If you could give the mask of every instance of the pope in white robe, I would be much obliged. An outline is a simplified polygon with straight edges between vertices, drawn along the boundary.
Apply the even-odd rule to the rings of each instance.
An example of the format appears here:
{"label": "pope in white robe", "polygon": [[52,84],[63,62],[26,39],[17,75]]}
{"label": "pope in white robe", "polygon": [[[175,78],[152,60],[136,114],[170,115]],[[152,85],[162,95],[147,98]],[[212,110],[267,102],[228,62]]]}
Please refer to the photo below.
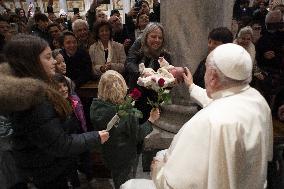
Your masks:
{"label": "pope in white robe", "polygon": [[[270,109],[264,98],[260,95],[258,91],[248,85],[251,77],[252,67],[251,59],[248,53],[240,46],[233,44],[225,44],[218,47],[208,55],[206,65],[205,84],[206,90],[199,87],[193,84],[191,74],[188,72],[184,82],[188,84],[191,98],[198,102],[203,108],[183,126],[174,138],[169,149],[158,153],[153,162],[151,175],[153,180],[143,180],[135,179],[127,182],[120,187],[123,189],[141,189],[145,188],[149,189],[153,188],[162,189],[263,189],[266,181],[268,161],[272,160],[273,139],[272,132],[272,122]],[[232,79],[231,85],[235,81],[235,85],[224,86],[225,84],[220,85],[220,78],[217,73],[220,72],[227,78]],[[214,62],[215,69],[210,66],[208,62]]]}

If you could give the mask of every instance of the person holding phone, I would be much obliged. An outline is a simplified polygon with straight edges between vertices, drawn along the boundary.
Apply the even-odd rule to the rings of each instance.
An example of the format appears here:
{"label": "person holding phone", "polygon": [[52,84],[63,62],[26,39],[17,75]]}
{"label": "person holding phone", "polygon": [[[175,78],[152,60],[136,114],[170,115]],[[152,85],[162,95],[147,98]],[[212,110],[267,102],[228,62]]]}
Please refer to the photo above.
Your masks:
{"label": "person holding phone", "polygon": [[136,26],[133,20],[137,18],[138,13],[141,14],[147,14],[149,17],[149,21],[152,22],[160,22],[160,3],[156,0],[153,1],[153,12],[150,12],[150,6],[147,0],[138,0],[128,13],[125,16],[125,24],[127,28],[130,33],[135,33]]}
{"label": "person holding phone", "polygon": [[73,8],[73,12],[72,23],[78,19],[81,19],[80,12],[79,8]]}

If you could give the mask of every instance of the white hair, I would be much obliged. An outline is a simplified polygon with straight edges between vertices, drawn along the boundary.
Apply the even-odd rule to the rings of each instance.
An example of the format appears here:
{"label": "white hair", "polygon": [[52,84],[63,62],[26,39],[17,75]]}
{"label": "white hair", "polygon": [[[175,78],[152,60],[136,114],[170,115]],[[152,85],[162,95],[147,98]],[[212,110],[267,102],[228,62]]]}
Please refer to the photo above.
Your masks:
{"label": "white hair", "polygon": [[72,29],[74,33],[78,28],[79,26],[84,25],[88,28],[86,29],[89,29],[89,26],[87,21],[82,19],[79,19],[75,20],[72,24]]}
{"label": "white hair", "polygon": [[241,28],[239,32],[237,37],[239,38],[245,34],[250,34],[252,38],[253,34],[253,31],[251,27],[250,26],[246,26],[246,27]]}
{"label": "white hair", "polygon": [[250,83],[252,78],[252,73],[247,79],[243,80],[236,80],[228,77],[224,75],[216,65],[216,64],[213,58],[213,54],[211,53],[210,53],[207,58],[206,61],[207,66],[215,70],[219,78],[219,82],[220,84],[223,88],[227,88],[237,86],[248,84]]}

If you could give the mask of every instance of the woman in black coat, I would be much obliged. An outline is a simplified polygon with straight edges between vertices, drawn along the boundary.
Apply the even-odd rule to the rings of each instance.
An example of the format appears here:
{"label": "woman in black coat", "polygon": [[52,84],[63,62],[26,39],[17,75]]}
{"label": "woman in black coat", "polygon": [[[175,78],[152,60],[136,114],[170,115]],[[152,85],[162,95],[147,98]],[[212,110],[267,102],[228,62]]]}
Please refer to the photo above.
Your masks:
{"label": "woman in black coat", "polygon": [[165,47],[164,30],[162,25],[158,23],[150,23],[144,30],[142,37],[137,39],[130,49],[129,54],[126,61],[125,69],[126,75],[125,75],[128,87],[131,90],[136,87],[142,92],[142,97],[136,102],[135,106],[143,113],[143,117],[140,121],[140,123],[144,123],[149,116],[152,108],[149,104],[147,104],[148,98],[155,102],[157,97],[156,92],[137,85],[137,80],[140,75],[139,70],[139,64],[144,62],[145,67],[151,68],[157,71],[160,67],[159,63],[158,61],[159,57],[164,57],[170,63],[170,55],[165,51]]}
{"label": "woman in black coat", "polygon": [[81,134],[67,135],[63,128],[65,124],[72,124],[72,122],[67,123],[66,121],[73,111],[70,106],[59,93],[52,88],[50,78],[55,72],[55,61],[52,57],[50,48],[46,42],[38,37],[26,35],[17,35],[5,47],[4,52],[10,67],[10,72],[1,75],[0,94],[0,114],[5,113],[10,115],[12,126],[14,132],[12,140],[13,144],[12,149],[16,164],[22,176],[26,179],[33,182],[37,188],[41,189],[50,188],[68,188],[67,181],[70,169],[73,164],[73,157],[95,147],[96,144],[105,142],[108,138],[108,132],[102,131],[94,131]]}

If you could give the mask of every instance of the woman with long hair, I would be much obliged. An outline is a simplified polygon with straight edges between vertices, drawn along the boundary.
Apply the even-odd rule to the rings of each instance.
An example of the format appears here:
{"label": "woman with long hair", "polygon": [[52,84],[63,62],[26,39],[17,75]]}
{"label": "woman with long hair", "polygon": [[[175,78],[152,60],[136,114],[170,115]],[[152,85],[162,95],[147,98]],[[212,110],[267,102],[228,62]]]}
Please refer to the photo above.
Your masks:
{"label": "woman with long hair", "polygon": [[96,131],[79,134],[68,135],[64,130],[68,124],[74,124],[68,118],[72,112],[72,108],[62,96],[52,87],[51,78],[55,73],[55,60],[53,59],[51,50],[47,42],[40,38],[28,35],[17,35],[5,46],[4,53],[7,60],[6,71],[0,66],[1,75],[0,94],[0,113],[4,112],[11,116],[12,127],[14,132],[12,140],[13,144],[12,150],[18,170],[27,181],[32,181],[38,189],[53,188],[68,188],[68,178],[70,170],[74,164],[72,161],[75,156],[93,148],[99,143],[104,143],[108,138],[108,132],[104,131]]}
{"label": "woman with long hair", "polygon": [[145,67],[151,68],[156,71],[161,67],[158,61],[159,57],[164,57],[170,63],[170,56],[165,49],[164,29],[162,25],[158,23],[149,23],[145,29],[141,37],[137,39],[129,50],[129,54],[126,61],[125,68],[125,75],[128,87],[131,91],[134,88],[138,88],[142,93],[142,97],[136,102],[136,106],[143,114],[143,119],[140,120],[140,124],[146,121],[152,108],[148,103],[148,98],[153,101],[156,101],[157,95],[154,91],[137,85],[137,80],[140,75],[139,70],[139,64],[144,62]]}

